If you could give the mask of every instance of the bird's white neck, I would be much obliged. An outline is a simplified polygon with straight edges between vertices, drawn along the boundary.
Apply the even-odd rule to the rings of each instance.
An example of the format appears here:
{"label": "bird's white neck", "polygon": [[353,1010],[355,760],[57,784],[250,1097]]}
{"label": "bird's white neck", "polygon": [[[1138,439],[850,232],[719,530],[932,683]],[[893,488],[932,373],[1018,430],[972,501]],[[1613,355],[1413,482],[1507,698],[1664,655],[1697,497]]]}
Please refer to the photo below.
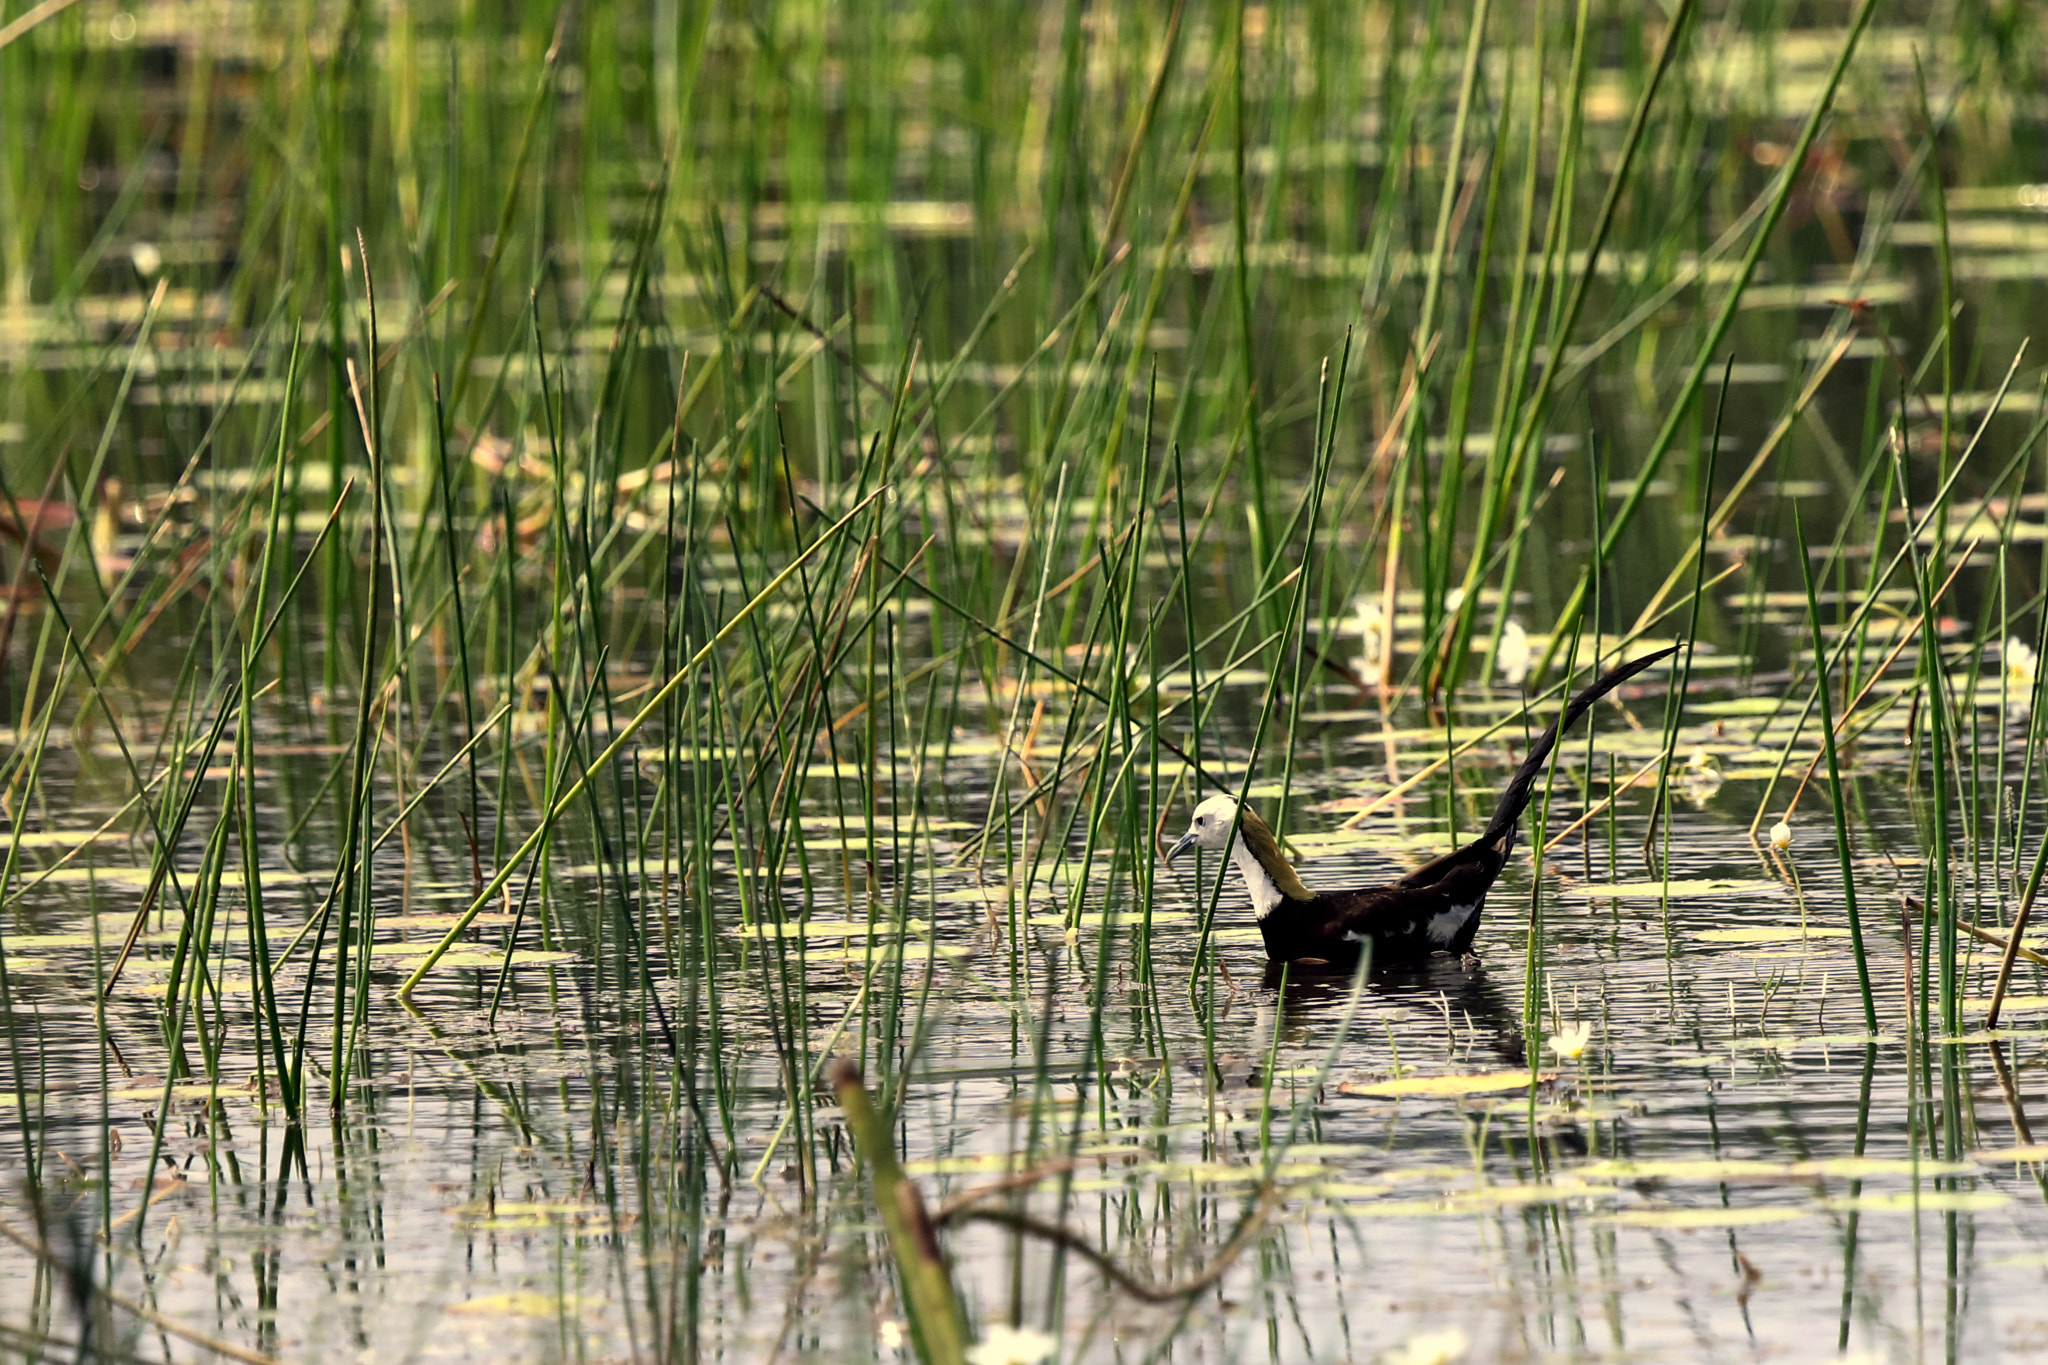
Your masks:
{"label": "bird's white neck", "polygon": [[1284,897],[1280,886],[1240,834],[1232,840],[1231,858],[1243,878],[1257,918],[1262,920],[1282,903]]}

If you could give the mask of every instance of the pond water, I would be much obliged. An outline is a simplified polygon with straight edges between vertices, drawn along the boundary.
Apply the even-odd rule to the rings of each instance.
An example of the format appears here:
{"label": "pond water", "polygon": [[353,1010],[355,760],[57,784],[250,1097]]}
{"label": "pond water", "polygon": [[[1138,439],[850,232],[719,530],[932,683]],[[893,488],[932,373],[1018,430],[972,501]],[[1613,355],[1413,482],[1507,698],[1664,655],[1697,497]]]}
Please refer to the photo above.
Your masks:
{"label": "pond water", "polygon": [[[809,933],[742,930],[770,899],[718,849],[710,938],[692,943],[655,864],[626,868],[656,990],[644,991],[617,936],[618,883],[591,867],[549,866],[516,941],[535,952],[493,1006],[508,914],[481,920],[477,965],[440,970],[401,1008],[392,988],[471,896],[454,811],[423,819],[408,860],[389,843],[376,864],[375,943],[345,1105],[327,1121],[329,987],[312,1013],[312,1107],[298,1158],[250,1037],[248,935],[233,885],[222,894],[200,1041],[218,1060],[166,1089],[159,1005],[175,963],[176,918],[152,917],[103,1007],[96,996],[149,878],[132,845],[107,837],[19,897],[7,943],[23,1089],[47,1175],[42,1217],[53,1244],[89,1246],[105,1210],[122,1270],[111,1286],[189,1329],[280,1358],[636,1358],[662,1338],[742,1359],[889,1357],[904,1314],[828,1091],[792,1107],[787,1057],[905,1057],[898,1125],[906,1167],[932,1204],[1014,1177],[993,1205],[1062,1226],[1150,1285],[1214,1275],[1203,1291],[1163,1305],[1134,1302],[1081,1259],[997,1225],[964,1221],[945,1236],[971,1319],[1052,1328],[1066,1359],[1350,1359],[1392,1349],[1480,1358],[1748,1358],[1843,1346],[1859,1359],[2023,1356],[2043,1343],[2044,1152],[2028,1126],[2048,1097],[2048,995],[2023,976],[1995,1032],[1980,1029],[1994,950],[1966,950],[1965,1035],[1928,1037],[1910,1007],[1898,890],[1920,858],[1904,763],[1872,735],[1857,765],[1859,882],[1879,1034],[1868,1033],[1827,819],[1802,819],[1784,851],[1746,833],[1763,781],[1738,774],[1791,720],[1709,703],[1679,731],[1680,752],[1715,747],[1734,779],[1682,782],[1669,823],[1668,880],[1645,874],[1643,794],[1552,848],[1539,883],[1519,854],[1490,899],[1476,965],[1440,960],[1367,978],[1267,968],[1235,876],[1220,894],[1209,959],[1197,959],[1210,866],[1162,868],[1149,903],[1129,887],[1134,849],[1103,850],[1083,887],[1079,848],[1045,865],[1027,900],[958,864],[989,803],[990,764],[968,751],[909,780],[900,814],[878,812],[877,930],[837,892],[840,823],[822,789],[806,802],[807,868],[783,878],[792,912],[809,903]],[[1339,833],[1345,814],[1393,784],[1354,756],[1382,748],[1378,721],[1316,724],[1312,749],[1344,759],[1297,775],[1293,790],[1304,877],[1325,888],[1382,881],[1445,838],[1441,781]],[[1594,712],[1593,794],[1662,744],[1663,683],[1652,681]],[[272,953],[325,898],[320,839],[262,854]],[[1477,746],[1457,767],[1462,828],[1483,819],[1511,740]],[[1531,897],[1541,896],[1545,997],[1535,1065],[1523,1046]],[[8,1254],[11,1313],[65,1314],[18,1248]],[[255,751],[312,790],[331,762],[272,739]],[[1549,816],[1558,829],[1589,751],[1573,736]],[[186,1359],[199,1349],[141,1328],[128,1349]],[[288,821],[292,784],[264,778],[266,821]],[[280,996],[306,989],[303,955],[276,972]],[[2026,717],[2007,724],[2016,782]],[[1400,749],[1411,770],[1432,753],[1419,735]]]}

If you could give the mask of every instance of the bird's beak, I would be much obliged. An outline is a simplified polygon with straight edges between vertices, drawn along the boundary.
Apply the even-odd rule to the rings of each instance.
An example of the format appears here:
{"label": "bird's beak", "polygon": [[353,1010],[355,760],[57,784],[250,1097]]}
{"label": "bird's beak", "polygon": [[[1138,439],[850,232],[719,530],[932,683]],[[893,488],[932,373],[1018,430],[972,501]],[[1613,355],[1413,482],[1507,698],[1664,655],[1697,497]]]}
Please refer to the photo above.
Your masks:
{"label": "bird's beak", "polygon": [[1166,861],[1170,863],[1182,853],[1195,846],[1197,837],[1194,831],[1190,830],[1186,833],[1168,849],[1165,856]]}

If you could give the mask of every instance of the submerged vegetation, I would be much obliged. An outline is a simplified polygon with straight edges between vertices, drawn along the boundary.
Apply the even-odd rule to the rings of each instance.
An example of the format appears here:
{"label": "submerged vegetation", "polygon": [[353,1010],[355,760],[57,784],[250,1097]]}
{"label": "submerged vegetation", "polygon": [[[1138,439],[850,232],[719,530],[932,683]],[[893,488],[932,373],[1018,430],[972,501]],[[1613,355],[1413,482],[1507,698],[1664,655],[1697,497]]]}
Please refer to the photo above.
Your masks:
{"label": "submerged vegetation", "polygon": [[[2048,868],[2048,409],[2026,328],[2048,300],[2042,17],[2029,5],[1057,4],[113,4],[0,5],[0,819],[2,1344],[11,1359],[300,1360],[362,1356],[981,1360],[1705,1358],[1833,1337],[1854,1359],[1991,1358],[2045,1341],[2048,981],[2033,904]],[[1218,792],[1258,808],[1313,887],[1385,882],[1471,837],[1561,700],[1616,662],[1680,644],[1559,744],[1467,963],[1368,973],[1269,967],[1236,884],[1159,858],[1195,803]]]}

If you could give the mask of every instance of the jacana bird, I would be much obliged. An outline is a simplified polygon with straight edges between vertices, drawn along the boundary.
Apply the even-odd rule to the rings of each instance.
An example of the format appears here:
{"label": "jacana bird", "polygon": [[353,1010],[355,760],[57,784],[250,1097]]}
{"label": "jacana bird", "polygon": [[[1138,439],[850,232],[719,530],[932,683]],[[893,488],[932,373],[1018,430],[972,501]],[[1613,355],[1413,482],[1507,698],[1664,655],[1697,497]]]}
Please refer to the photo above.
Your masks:
{"label": "jacana bird", "polygon": [[1533,786],[1560,736],[1601,696],[1676,651],[1675,645],[1614,668],[1571,699],[1557,720],[1535,743],[1507,786],[1489,823],[1476,839],[1384,887],[1321,892],[1309,889],[1282,855],[1274,832],[1253,810],[1220,793],[1197,805],[1189,829],[1166,853],[1169,861],[1190,848],[1223,849],[1227,844],[1253,903],[1269,959],[1276,962],[1318,959],[1337,965],[1354,962],[1365,945],[1371,944],[1374,962],[1416,960],[1440,952],[1463,958],[1474,941],[1487,895],[1512,852],[1521,815],[1531,800]]}

